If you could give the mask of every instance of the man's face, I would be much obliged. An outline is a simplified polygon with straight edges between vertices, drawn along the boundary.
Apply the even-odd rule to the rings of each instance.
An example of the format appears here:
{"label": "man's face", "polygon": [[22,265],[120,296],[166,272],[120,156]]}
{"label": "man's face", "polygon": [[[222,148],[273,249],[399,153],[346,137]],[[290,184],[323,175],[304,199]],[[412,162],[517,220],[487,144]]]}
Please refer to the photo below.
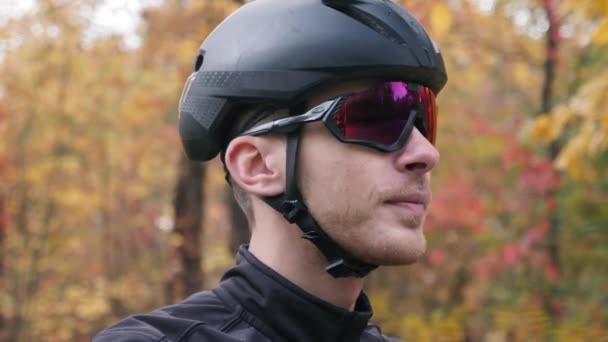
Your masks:
{"label": "man's face", "polygon": [[[406,145],[396,152],[384,152],[358,145],[340,143],[320,122],[304,125],[299,150],[298,170],[300,190],[311,213],[323,229],[340,245],[356,257],[366,262],[381,265],[396,265],[414,263],[426,250],[426,242],[423,232],[423,225],[430,199],[430,171],[439,160],[439,154],[435,147],[415,128]],[[368,82],[357,82],[337,87],[311,99],[312,106],[341,94],[363,90],[374,83]]]}

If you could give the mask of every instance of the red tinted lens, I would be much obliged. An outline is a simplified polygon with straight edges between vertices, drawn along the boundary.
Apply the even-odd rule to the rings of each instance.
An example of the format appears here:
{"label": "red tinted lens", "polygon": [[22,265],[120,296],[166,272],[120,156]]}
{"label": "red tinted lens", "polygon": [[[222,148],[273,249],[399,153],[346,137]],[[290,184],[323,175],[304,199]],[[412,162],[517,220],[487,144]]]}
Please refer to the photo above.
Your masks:
{"label": "red tinted lens", "polygon": [[424,111],[424,119],[427,130],[427,139],[434,143],[436,116],[436,111],[434,95],[428,88],[416,85],[409,85],[403,82],[385,82],[372,87],[364,91],[350,95],[336,115],[335,120],[336,125],[342,133],[345,140],[370,142],[389,146],[397,142],[404,129],[410,115],[420,110]]}
{"label": "red tinted lens", "polygon": [[433,92],[428,88],[422,86],[420,98],[423,104],[425,120],[426,131],[426,138],[434,145],[436,141],[436,134],[437,120],[438,108],[435,100],[435,96]]}

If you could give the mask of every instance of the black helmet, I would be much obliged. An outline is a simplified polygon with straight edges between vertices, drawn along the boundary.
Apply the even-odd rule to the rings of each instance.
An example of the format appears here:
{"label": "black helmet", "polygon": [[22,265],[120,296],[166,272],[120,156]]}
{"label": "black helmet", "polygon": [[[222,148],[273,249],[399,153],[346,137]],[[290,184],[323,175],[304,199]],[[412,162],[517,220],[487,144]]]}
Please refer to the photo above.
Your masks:
{"label": "black helmet", "polygon": [[385,78],[406,80],[427,86],[437,94],[448,80],[440,51],[416,19],[404,9],[389,0],[257,0],[243,6],[220,24],[202,44],[194,64],[193,72],[186,83],[180,102],[179,130],[182,142],[189,159],[204,161],[214,158],[229,142],[228,132],[235,120],[235,107],[248,104],[265,104],[277,107],[291,106],[302,100],[318,87],[348,80],[366,78]]}

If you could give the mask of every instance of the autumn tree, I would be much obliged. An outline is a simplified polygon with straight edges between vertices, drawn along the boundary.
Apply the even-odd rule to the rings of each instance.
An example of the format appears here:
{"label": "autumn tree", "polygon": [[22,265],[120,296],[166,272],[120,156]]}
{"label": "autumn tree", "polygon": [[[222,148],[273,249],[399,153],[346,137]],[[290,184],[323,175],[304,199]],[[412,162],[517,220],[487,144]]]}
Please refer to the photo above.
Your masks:
{"label": "autumn tree", "polygon": [[0,105],[2,137],[0,152],[2,163],[1,197],[6,201],[2,260],[12,260],[4,264],[2,300],[3,335],[12,341],[40,340],[43,335],[52,340],[76,340],[90,338],[92,332],[130,312],[150,309],[163,303],[156,294],[161,293],[169,239],[158,232],[157,222],[169,205],[175,171],[163,165],[176,163],[179,146],[172,111],[169,116],[167,108],[173,108],[182,81],[179,76],[149,68],[149,58],[125,47],[121,38],[114,36],[91,39],[85,34],[92,25],[82,13],[93,13],[99,4],[85,1],[74,4],[40,0],[32,13],[9,21],[2,26],[2,33],[11,43],[3,53]]}

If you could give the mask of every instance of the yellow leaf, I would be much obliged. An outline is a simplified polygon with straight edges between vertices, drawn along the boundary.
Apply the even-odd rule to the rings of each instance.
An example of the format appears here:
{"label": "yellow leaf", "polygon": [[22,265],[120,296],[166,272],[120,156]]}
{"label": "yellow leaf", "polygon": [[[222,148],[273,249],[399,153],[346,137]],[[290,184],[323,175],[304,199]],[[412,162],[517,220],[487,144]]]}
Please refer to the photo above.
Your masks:
{"label": "yellow leaf", "polygon": [[437,35],[443,35],[449,31],[451,27],[452,23],[452,16],[450,11],[446,4],[441,3],[437,3],[432,6],[430,19],[431,25],[433,29]]}
{"label": "yellow leaf", "polygon": [[561,136],[563,131],[567,124],[569,124],[575,115],[565,107],[558,107],[551,116],[551,123],[549,139],[551,141],[555,141]]}
{"label": "yellow leaf", "polygon": [[538,117],[533,124],[530,132],[530,136],[532,140],[542,141],[546,143],[551,143],[551,116],[546,114]]}
{"label": "yellow leaf", "polygon": [[519,62],[517,63],[516,63],[513,69],[513,75],[516,82],[520,85],[525,85],[529,84],[530,80],[530,69],[528,63]]}
{"label": "yellow leaf", "polygon": [[604,18],[604,19],[598,28],[593,37],[592,40],[593,43],[600,46],[608,45],[608,18]]}

